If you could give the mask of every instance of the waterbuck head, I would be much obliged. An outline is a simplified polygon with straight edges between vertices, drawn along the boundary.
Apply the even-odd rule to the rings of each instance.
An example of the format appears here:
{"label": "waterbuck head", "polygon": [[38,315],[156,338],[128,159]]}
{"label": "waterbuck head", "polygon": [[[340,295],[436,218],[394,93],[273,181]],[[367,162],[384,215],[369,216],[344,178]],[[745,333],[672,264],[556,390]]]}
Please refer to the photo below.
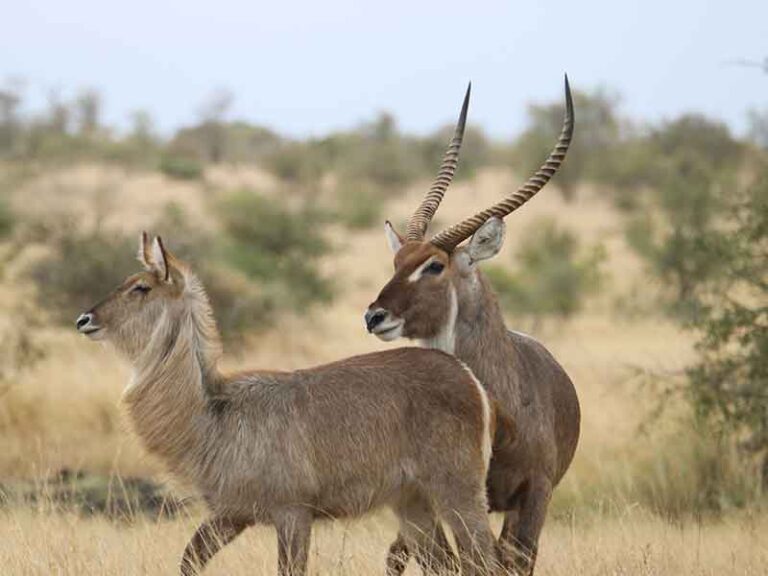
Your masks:
{"label": "waterbuck head", "polygon": [[142,233],[139,244],[138,258],[145,270],[129,276],[104,299],[89,310],[78,317],[76,327],[79,332],[95,340],[107,339],[121,352],[133,360],[143,351],[159,324],[167,321],[174,308],[181,299],[185,286],[185,266],[166,250],[160,237],[155,237],[151,244],[146,233]]}
{"label": "waterbuck head", "polygon": [[394,274],[364,315],[368,331],[386,341],[402,337],[431,341],[434,346],[452,352],[450,341],[460,302],[463,306],[478,299],[471,296],[481,291],[481,282],[475,264],[496,255],[503,245],[505,226],[502,219],[527,201],[541,189],[558,170],[564,159],[572,137],[574,122],[573,106],[567,76],[565,82],[566,113],[562,130],[556,145],[543,165],[523,186],[494,205],[428,239],[425,238],[427,228],[452,180],[457,164],[465,126],[470,94],[468,88],[453,138],[446,152],[437,177],[420,205],[408,222],[405,236],[400,235],[388,221],[385,226],[387,241],[394,254]]}

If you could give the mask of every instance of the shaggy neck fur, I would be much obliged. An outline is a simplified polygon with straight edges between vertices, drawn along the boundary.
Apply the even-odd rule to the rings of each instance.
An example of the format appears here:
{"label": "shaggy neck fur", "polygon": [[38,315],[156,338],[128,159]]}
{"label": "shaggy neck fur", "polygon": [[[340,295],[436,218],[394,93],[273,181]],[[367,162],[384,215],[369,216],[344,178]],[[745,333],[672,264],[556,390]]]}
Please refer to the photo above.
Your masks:
{"label": "shaggy neck fur", "polygon": [[476,269],[470,278],[461,283],[458,299],[458,306],[455,330],[455,345],[453,354],[467,364],[487,389],[492,390],[495,383],[504,380],[501,373],[509,369],[510,365],[516,361],[508,345],[508,336],[502,313],[495,295],[482,274]]}
{"label": "shaggy neck fur", "polygon": [[209,409],[209,398],[217,393],[221,379],[217,369],[221,346],[210,306],[202,286],[194,276],[188,275],[185,279],[184,292],[180,298],[164,309],[153,333],[142,353],[134,360],[134,377],[124,396],[130,417],[137,433],[148,450],[162,459],[172,471],[193,482],[199,465],[195,456],[207,437],[214,432],[215,422]]}

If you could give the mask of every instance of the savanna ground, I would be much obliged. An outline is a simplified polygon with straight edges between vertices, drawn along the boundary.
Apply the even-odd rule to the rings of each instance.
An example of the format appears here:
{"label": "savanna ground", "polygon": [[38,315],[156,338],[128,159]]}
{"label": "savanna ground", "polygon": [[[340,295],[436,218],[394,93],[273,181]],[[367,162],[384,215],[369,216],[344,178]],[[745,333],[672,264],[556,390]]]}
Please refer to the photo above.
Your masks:
{"label": "savanna ground", "polygon": [[[573,202],[565,204],[552,186],[509,220],[506,245],[494,264],[509,267],[528,224],[545,214],[572,231],[586,244],[599,242],[605,247],[607,275],[603,289],[572,319],[527,325],[509,317],[509,326],[534,331],[566,368],[576,384],[582,407],[582,437],[575,461],[556,494],[542,539],[538,575],[756,575],[768,573],[768,515],[756,508],[723,507],[723,515],[693,514],[688,503],[706,488],[709,463],[730,458],[689,428],[685,406],[673,399],[658,419],[651,416],[658,408],[657,374],[673,380],[693,357],[692,338],[654,311],[653,284],[625,243],[620,214],[596,192],[584,186]],[[44,480],[63,468],[108,476],[117,492],[122,477],[162,477],[161,467],[142,453],[120,415],[119,399],[129,371],[112,351],[45,322],[35,331],[47,354],[30,368],[12,377],[0,396],[0,474],[9,497],[0,511],[0,572],[11,575],[174,574],[181,551],[203,512],[193,503],[178,516],[159,520],[130,509],[118,519],[80,513],[45,497]],[[306,314],[283,316],[275,327],[245,339],[245,344],[227,358],[226,367],[297,368],[388,346],[365,334],[361,314],[391,273],[391,259],[380,227],[354,231],[335,225],[329,231],[334,250],[321,264],[339,292],[333,301]],[[19,212],[74,210],[80,226],[89,227],[101,209],[101,225],[133,232],[138,227],[153,228],[165,203],[176,202],[197,225],[206,227],[209,200],[228,188],[250,187],[270,196],[276,182],[256,169],[209,169],[203,182],[178,182],[156,175],[83,165],[30,179],[9,197]],[[386,512],[361,520],[317,526],[310,565],[313,574],[382,574],[385,551],[395,532],[394,520]],[[486,169],[452,187],[434,225],[448,224],[491,202],[518,183],[514,175],[502,169]],[[212,561],[208,574],[270,574],[276,569],[275,533],[261,527],[249,531]],[[16,269],[35,257],[37,248],[5,244],[3,251],[26,251],[5,271],[1,288],[3,311],[25,309],[36,316],[34,297]],[[385,216],[401,223],[418,202],[427,182],[419,182],[385,205]],[[34,503],[17,501],[10,486],[31,480],[42,486]],[[15,312],[2,315],[4,334],[25,330],[26,317]],[[726,464],[723,482],[739,483]],[[165,237],[170,248],[182,240]]]}

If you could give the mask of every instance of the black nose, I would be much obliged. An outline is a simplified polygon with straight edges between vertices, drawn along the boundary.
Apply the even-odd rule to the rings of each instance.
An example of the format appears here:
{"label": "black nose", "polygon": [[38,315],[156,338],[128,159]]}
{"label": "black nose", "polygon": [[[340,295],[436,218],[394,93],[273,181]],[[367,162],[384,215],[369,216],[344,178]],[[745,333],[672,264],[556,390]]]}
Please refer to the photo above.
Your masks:
{"label": "black nose", "polygon": [[89,313],[85,314],[81,314],[76,321],[76,328],[79,330],[91,322],[92,317],[93,316]]}
{"label": "black nose", "polygon": [[372,332],[375,327],[385,320],[387,316],[387,312],[381,309],[373,310],[369,309],[365,315],[365,319],[366,325],[368,332]]}

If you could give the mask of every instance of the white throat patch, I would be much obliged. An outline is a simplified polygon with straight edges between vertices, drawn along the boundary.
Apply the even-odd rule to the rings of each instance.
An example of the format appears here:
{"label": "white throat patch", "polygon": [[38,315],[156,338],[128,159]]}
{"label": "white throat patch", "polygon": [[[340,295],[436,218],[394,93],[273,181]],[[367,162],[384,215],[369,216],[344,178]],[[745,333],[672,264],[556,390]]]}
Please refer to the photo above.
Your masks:
{"label": "white throat patch", "polygon": [[449,354],[453,354],[455,349],[455,328],[458,311],[457,293],[455,288],[451,283],[449,295],[450,301],[448,314],[446,322],[434,337],[429,339],[425,339],[421,341],[422,346],[441,350]]}

